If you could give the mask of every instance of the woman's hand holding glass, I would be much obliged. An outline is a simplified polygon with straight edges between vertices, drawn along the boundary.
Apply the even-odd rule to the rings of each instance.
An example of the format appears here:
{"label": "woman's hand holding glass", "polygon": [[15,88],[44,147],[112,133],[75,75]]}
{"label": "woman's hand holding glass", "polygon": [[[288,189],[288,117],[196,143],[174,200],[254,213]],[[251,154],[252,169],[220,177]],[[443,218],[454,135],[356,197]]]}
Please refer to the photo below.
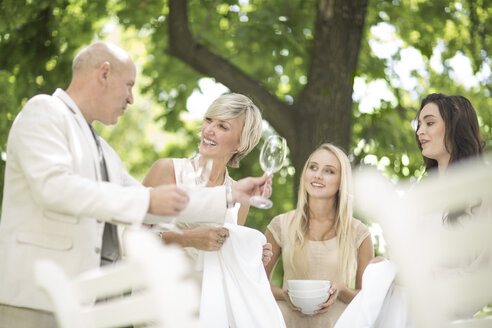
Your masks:
{"label": "woman's hand holding glass", "polygon": [[[286,140],[279,136],[273,135],[268,138],[265,142],[262,148],[260,155],[260,164],[263,171],[269,176],[273,175],[276,172],[282,167],[286,157],[287,149]],[[250,202],[251,205],[262,209],[267,209],[271,208],[273,204],[271,200],[266,197],[266,188],[264,188],[261,196],[255,196],[251,197]]]}

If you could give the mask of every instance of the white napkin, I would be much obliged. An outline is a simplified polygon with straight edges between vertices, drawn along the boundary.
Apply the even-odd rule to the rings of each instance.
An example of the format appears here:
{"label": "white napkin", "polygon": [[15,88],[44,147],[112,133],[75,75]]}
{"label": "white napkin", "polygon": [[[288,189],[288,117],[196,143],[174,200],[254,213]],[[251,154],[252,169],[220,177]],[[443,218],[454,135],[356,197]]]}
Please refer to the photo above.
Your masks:
{"label": "white napkin", "polygon": [[402,292],[397,285],[393,284],[397,271],[396,265],[388,261],[381,262],[368,265],[365,270],[362,279],[362,288],[352,301],[349,304],[336,323],[335,328],[363,328],[376,327],[380,328],[385,327],[404,327],[404,325],[398,325],[396,326],[386,325],[395,320],[399,322],[405,322],[407,317],[407,312],[406,301],[403,297]]}
{"label": "white napkin", "polygon": [[200,321],[203,327],[218,328],[238,328],[263,327],[267,328],[286,327],[281,313],[271,291],[269,282],[262,263],[262,247],[266,242],[265,236],[258,231],[250,228],[226,223],[224,226],[229,229],[230,235],[219,252],[206,252],[204,258],[204,266],[200,315]]}

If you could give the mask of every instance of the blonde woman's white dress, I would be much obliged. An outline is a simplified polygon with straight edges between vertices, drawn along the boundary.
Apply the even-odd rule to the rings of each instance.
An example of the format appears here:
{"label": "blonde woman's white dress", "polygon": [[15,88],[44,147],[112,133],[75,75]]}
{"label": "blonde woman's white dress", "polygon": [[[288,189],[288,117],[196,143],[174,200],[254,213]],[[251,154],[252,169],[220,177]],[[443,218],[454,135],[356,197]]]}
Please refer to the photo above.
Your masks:
{"label": "blonde woman's white dress", "polygon": [[[237,225],[237,219],[240,206],[237,202],[233,208],[227,210],[223,221],[230,234],[220,250],[215,252],[198,250],[190,247],[185,248],[186,253],[195,264],[195,270],[201,281],[200,323],[204,328],[284,328],[285,324],[281,313],[271,293],[269,282],[262,261],[263,246],[266,242],[265,236],[257,230]],[[192,168],[187,159],[173,159],[176,181],[180,181],[181,170],[191,170]],[[179,229],[190,229],[205,225],[206,224],[178,224]],[[231,186],[235,182],[226,171],[225,184]]]}

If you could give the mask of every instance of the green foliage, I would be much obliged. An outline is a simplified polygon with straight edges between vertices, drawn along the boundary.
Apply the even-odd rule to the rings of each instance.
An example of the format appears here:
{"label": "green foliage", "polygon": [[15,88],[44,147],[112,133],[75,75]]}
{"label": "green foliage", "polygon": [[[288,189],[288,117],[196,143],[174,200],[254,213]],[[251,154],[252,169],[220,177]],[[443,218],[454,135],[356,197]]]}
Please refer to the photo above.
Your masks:
{"label": "green foliage", "polygon": [[[354,163],[377,163],[393,178],[407,178],[420,176],[422,172],[420,156],[414,140],[410,122],[414,118],[420,97],[433,90],[448,93],[475,94],[476,104],[484,103],[486,109],[490,92],[485,86],[477,90],[459,90],[449,78],[450,70],[447,60],[459,51],[470,54],[475,68],[480,66],[486,56],[472,56],[473,49],[479,48],[481,54],[490,52],[490,43],[487,34],[482,38],[481,29],[470,29],[473,20],[479,26],[490,19],[489,9],[480,1],[472,9],[469,2],[455,1],[398,1],[374,0],[370,2],[366,22],[367,37],[363,39],[358,68],[355,76],[360,76],[368,83],[377,79],[384,79],[397,101],[383,103],[371,113],[361,113],[356,102],[353,107],[353,126],[352,149],[355,153]],[[233,1],[210,1],[189,2],[189,18],[191,31],[202,45],[219,54],[262,83],[281,99],[290,102],[295,101],[306,82],[316,5],[314,1],[254,1],[243,6]],[[151,79],[142,92],[153,96],[159,102],[164,104],[164,110],[157,119],[163,121],[166,131],[175,131],[183,128],[179,113],[184,110],[187,98],[198,87],[197,81],[201,76],[175,58],[165,55],[168,43],[167,16],[168,12],[167,3],[148,1],[143,4],[125,1],[126,7],[116,12],[125,26],[147,29],[150,39],[147,47],[150,57],[142,72]],[[406,90],[401,87],[401,80],[394,68],[394,62],[401,58],[401,51],[410,46],[418,49],[422,54],[426,69],[424,73],[412,72],[419,82],[416,90]],[[404,42],[393,56],[387,59],[379,58],[373,53],[368,41],[372,37],[370,27],[380,23],[394,24],[397,34]],[[444,67],[443,73],[436,73],[430,68],[429,59],[439,39],[446,47],[441,56]],[[488,141],[490,134],[490,114],[481,109],[483,133]],[[126,8],[141,7],[137,14]],[[367,155],[373,156],[371,161],[366,160]],[[472,43],[479,38],[481,43]]]}
{"label": "green foliage", "polygon": [[[106,14],[105,1],[51,0],[35,1],[2,0],[0,4],[0,92],[0,153],[5,153],[8,132],[15,117],[27,99],[38,93],[52,93],[56,87],[65,88],[70,83],[72,58],[77,49],[89,43],[94,38],[94,27],[97,21]],[[5,164],[4,160],[0,158],[0,187],[3,193],[4,168]]]}
{"label": "green foliage", "polygon": [[[262,82],[282,100],[287,96],[296,97],[301,90],[307,69],[310,44],[312,38],[315,10],[315,1],[298,1],[270,0],[266,1],[255,1],[248,5],[239,6],[232,8],[225,4],[218,4],[212,7],[215,1],[209,1],[208,10],[209,17],[206,26],[201,18],[191,21],[193,29],[200,30],[200,36],[206,46],[225,57],[244,71]],[[205,11],[197,5],[190,5],[190,14]],[[288,83],[282,81],[282,77],[288,77]]]}
{"label": "green foliage", "polygon": [[[461,94],[470,99],[479,113],[482,136],[488,143],[488,149],[492,149],[491,114],[490,109],[492,105],[490,84],[491,77],[482,78],[478,86],[467,89],[450,78],[454,73],[448,60],[458,53],[464,53],[470,59],[475,72],[482,68],[484,64],[490,65],[491,41],[489,36],[483,33],[484,24],[490,22],[492,10],[482,1],[407,1],[371,0],[367,17],[367,36],[362,45],[357,75],[364,79],[367,83],[378,79],[385,80],[396,101],[384,102],[370,113],[360,113],[357,103],[354,103],[353,116],[352,148],[354,153],[354,163],[375,164],[393,179],[415,179],[423,173],[421,156],[416,144],[411,122],[414,118],[420,105],[419,100],[429,93],[438,92],[449,94]],[[396,33],[403,41],[394,54],[385,59],[375,56],[367,41],[373,38],[370,27],[383,23],[390,24],[396,28]],[[402,78],[396,70],[395,65],[401,58],[402,51],[411,47],[417,49],[422,55],[423,70],[411,72],[417,86],[409,90],[402,87]],[[435,72],[430,63],[434,49],[440,41],[444,49],[441,54],[442,72]],[[478,24],[478,28],[472,28],[472,24]]]}

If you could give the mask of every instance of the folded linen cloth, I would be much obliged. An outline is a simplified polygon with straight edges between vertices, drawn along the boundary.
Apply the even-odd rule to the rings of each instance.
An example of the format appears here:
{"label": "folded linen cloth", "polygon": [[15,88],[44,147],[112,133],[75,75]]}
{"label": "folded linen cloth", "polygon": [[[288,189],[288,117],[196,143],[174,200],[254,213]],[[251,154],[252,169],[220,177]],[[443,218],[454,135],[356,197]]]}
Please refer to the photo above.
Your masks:
{"label": "folded linen cloth", "polygon": [[375,327],[380,328],[409,327],[406,297],[404,291],[401,286],[395,283],[395,279],[397,272],[397,268],[395,264],[389,261],[383,261],[381,262],[368,265],[365,270],[362,279],[362,288],[359,292],[349,304],[336,323],[335,328],[370,328]]}
{"label": "folded linen cloth", "polygon": [[205,252],[204,260],[201,303],[200,310],[200,321],[203,327],[218,328],[249,328],[253,327],[262,328],[281,328],[286,327],[280,310],[272,294],[269,282],[262,261],[262,247],[266,242],[265,236],[258,231],[247,227],[227,223],[223,226],[229,229],[230,235],[219,252]]}

